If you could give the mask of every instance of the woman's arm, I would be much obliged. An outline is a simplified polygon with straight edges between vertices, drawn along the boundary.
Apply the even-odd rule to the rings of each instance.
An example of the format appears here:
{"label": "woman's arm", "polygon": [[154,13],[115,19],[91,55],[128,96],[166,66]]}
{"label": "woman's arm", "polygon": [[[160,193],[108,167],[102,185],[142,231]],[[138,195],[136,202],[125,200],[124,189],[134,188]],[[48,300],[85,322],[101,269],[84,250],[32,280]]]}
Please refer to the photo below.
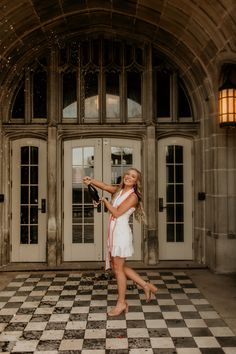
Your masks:
{"label": "woman's arm", "polygon": [[117,186],[114,186],[106,184],[104,182],[94,179],[89,176],[85,176],[83,179],[83,181],[86,185],[91,184],[98,188],[108,192],[112,194],[114,194],[116,192],[117,188]]}
{"label": "woman's arm", "polygon": [[110,202],[105,198],[103,196],[101,199],[103,203],[104,203],[106,207],[112,215],[113,217],[117,218],[123,214],[128,210],[131,208],[136,206],[138,202],[138,198],[136,194],[134,193],[132,194],[116,208],[112,206]]}

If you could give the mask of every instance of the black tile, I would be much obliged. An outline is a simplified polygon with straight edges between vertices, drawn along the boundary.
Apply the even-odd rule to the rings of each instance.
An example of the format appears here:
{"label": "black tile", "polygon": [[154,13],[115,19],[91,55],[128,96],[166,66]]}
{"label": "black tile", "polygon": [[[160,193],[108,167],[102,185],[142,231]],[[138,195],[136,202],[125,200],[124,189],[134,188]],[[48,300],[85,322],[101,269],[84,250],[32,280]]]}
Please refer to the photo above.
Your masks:
{"label": "black tile", "polygon": [[174,337],[173,339],[172,337],[175,347],[178,348],[193,348],[197,347],[196,343],[193,338],[189,337]]}
{"label": "black tile", "polygon": [[236,336],[232,336],[234,337],[216,337],[217,340],[222,347],[236,347]]}
{"label": "black tile", "polygon": [[227,325],[224,320],[223,320],[219,318],[215,319],[204,319],[205,322],[208,327],[227,327]]}
{"label": "black tile", "polygon": [[64,330],[66,328],[67,322],[51,322],[47,323],[47,324],[45,328],[45,330]]}
{"label": "black tile", "polygon": [[106,321],[87,321],[87,325],[86,328],[89,329],[105,329],[106,327]]}
{"label": "black tile", "polygon": [[166,320],[167,327],[170,328],[181,328],[186,327],[186,324],[184,320],[180,319],[168,319],[170,320]]}
{"label": "black tile", "polygon": [[4,331],[23,331],[27,325],[27,323],[25,322],[13,322],[15,323],[10,323],[5,327]]}
{"label": "black tile", "polygon": [[145,320],[150,319],[163,319],[163,317],[162,312],[145,312],[144,314]]}
{"label": "black tile", "polygon": [[193,337],[200,337],[209,336],[207,337],[213,336],[211,332],[208,328],[189,328],[190,331]]}
{"label": "black tile", "polygon": [[181,312],[182,317],[185,319],[201,319],[201,317],[199,313],[195,311],[189,311],[184,312]]}
{"label": "black tile", "polygon": [[107,307],[105,306],[91,306],[89,310],[90,313],[107,313]]}
{"label": "black tile", "polygon": [[70,314],[69,319],[71,321],[86,321],[88,316],[88,314],[86,313],[83,313],[79,314]]}
{"label": "black tile", "polygon": [[200,350],[202,354],[223,354],[226,353],[222,350],[224,349],[218,348],[201,348]]}
{"label": "black tile", "polygon": [[84,338],[85,330],[65,330],[63,339],[82,339]]}
{"label": "black tile", "polygon": [[97,339],[84,339],[83,344],[83,349],[105,349],[106,343],[106,339],[104,338],[101,338]]}
{"label": "black tile", "polygon": [[106,338],[127,338],[127,329],[107,329],[106,332]]}
{"label": "black tile", "polygon": [[146,322],[143,320],[129,320],[125,321],[127,322],[127,328],[146,328]]}
{"label": "black tile", "polygon": [[128,345],[129,349],[144,348],[151,348],[151,346],[150,339],[148,338],[128,338]]}
{"label": "black tile", "polygon": [[32,316],[31,321],[32,322],[48,322],[51,316],[50,314],[36,314]]}
{"label": "black tile", "polygon": [[38,344],[36,349],[39,351],[46,351],[55,350],[59,349],[61,342],[60,340],[40,340]]}
{"label": "black tile", "polygon": [[170,337],[170,334],[168,329],[166,328],[155,329],[153,328],[148,328],[149,337],[151,338],[154,337]]}
{"label": "black tile", "polygon": [[20,339],[21,340],[39,340],[41,337],[43,333],[43,331],[24,331],[21,336]]}
{"label": "black tile", "polygon": [[[160,349],[157,348],[153,349],[153,354],[177,354],[177,351],[173,348],[174,349],[170,348],[162,348]],[[191,354],[190,352],[189,354]]]}

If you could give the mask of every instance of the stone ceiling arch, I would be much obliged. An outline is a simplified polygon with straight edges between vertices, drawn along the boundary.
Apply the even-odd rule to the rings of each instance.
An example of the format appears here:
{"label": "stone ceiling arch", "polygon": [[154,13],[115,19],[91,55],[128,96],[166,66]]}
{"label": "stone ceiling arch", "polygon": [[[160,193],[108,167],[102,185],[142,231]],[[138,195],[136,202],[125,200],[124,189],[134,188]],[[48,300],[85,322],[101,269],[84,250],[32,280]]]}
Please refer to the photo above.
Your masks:
{"label": "stone ceiling arch", "polygon": [[209,77],[214,76],[217,57],[225,53],[229,53],[236,48],[235,34],[236,30],[236,3],[232,0],[217,0],[213,2],[208,2],[204,0],[193,1],[173,0],[99,0],[49,0],[28,0],[14,1],[0,0],[1,26],[1,39],[0,43],[1,61],[1,71],[0,82],[4,82],[4,79],[8,74],[24,56],[29,57],[30,53],[36,54],[43,46],[50,47],[55,44],[60,46],[64,39],[82,33],[96,31],[100,29],[114,34],[127,35],[150,41],[181,67],[184,77],[189,78],[189,82],[193,87],[202,86],[206,92],[202,96],[212,95],[212,83]]}

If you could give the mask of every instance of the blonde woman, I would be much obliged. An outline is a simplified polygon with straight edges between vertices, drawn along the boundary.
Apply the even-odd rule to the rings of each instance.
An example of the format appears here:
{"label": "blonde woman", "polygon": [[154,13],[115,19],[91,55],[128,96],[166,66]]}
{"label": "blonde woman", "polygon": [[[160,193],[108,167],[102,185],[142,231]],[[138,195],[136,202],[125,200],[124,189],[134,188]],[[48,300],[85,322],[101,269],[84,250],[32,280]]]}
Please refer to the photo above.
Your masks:
{"label": "blonde woman", "polygon": [[133,236],[129,224],[129,216],[134,213],[134,216],[139,220],[144,218],[144,214],[142,205],[141,182],[141,172],[133,167],[125,173],[119,186],[109,185],[94,179],[88,176],[84,177],[83,181],[87,185],[91,184],[98,188],[108,192],[113,196],[111,204],[106,198],[102,197],[101,200],[109,211],[110,212],[110,216],[108,228],[107,249],[106,262],[106,269],[110,269],[110,262],[117,281],[118,294],[117,305],[107,314],[110,316],[117,316],[124,312],[128,312],[128,305],[125,300],[127,277],[143,288],[148,303],[151,299],[151,293],[155,294],[157,292],[157,288],[152,284],[143,280],[137,272],[131,268],[127,266],[125,262],[126,258],[132,256],[133,252],[133,244],[132,240]]}

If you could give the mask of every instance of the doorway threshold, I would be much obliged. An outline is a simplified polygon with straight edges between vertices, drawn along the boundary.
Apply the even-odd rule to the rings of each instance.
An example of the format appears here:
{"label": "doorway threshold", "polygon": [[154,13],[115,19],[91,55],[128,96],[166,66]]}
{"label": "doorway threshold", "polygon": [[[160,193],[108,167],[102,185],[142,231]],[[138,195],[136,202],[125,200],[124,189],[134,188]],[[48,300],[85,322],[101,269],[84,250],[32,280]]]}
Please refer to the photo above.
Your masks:
{"label": "doorway threshold", "polygon": [[[49,271],[104,271],[104,262],[64,262],[59,265],[54,266],[50,266],[45,263],[16,262],[10,263],[6,265],[0,267],[0,272],[26,272]],[[135,269],[150,269],[157,270],[182,269],[203,269],[208,267],[204,264],[200,264],[196,262],[192,261],[161,261],[154,265],[148,265],[140,261],[127,261],[127,265],[128,265]]]}

